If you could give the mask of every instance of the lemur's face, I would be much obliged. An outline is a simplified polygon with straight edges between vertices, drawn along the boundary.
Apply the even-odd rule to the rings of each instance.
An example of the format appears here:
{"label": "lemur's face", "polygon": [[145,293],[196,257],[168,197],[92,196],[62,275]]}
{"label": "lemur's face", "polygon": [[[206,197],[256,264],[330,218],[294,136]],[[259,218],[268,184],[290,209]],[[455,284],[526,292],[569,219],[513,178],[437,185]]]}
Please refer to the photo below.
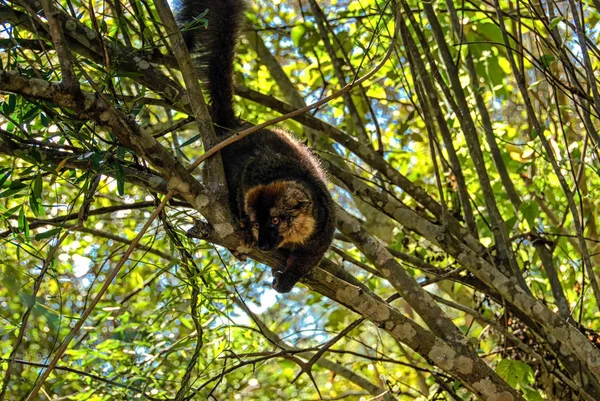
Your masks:
{"label": "lemur's face", "polygon": [[261,185],[248,189],[245,194],[245,211],[250,220],[252,233],[257,244],[258,249],[262,251],[270,251],[285,246],[301,245],[313,234],[316,223],[313,215],[312,202],[308,193],[302,184],[291,181],[277,181],[265,185]]}

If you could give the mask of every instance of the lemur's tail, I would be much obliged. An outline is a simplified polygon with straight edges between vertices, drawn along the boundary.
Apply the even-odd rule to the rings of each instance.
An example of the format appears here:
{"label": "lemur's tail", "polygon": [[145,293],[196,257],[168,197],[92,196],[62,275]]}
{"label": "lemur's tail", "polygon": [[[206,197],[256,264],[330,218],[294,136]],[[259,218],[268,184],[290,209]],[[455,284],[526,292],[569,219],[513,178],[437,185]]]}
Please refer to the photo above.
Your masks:
{"label": "lemur's tail", "polygon": [[[181,0],[177,15],[179,22],[183,29],[183,35],[190,52],[197,57],[202,78],[206,81],[211,101],[211,111],[213,122],[220,126],[232,128],[235,124],[235,116],[233,108],[233,61],[237,38],[242,21],[245,4],[243,0]],[[201,25],[201,19],[195,19],[206,12],[202,19],[208,20],[208,26]]]}

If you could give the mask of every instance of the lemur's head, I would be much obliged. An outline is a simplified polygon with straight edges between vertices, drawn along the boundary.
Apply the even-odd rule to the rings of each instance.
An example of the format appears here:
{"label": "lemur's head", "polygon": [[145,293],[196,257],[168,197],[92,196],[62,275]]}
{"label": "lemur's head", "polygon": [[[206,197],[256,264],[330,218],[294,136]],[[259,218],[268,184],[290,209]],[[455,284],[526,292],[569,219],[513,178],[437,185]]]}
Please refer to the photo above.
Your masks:
{"label": "lemur's head", "polygon": [[244,199],[244,208],[252,226],[252,233],[259,249],[263,251],[270,251],[286,245],[303,244],[314,232],[316,223],[313,214],[313,203],[307,188],[300,183],[292,181],[276,181],[268,184],[255,186],[246,191]]}

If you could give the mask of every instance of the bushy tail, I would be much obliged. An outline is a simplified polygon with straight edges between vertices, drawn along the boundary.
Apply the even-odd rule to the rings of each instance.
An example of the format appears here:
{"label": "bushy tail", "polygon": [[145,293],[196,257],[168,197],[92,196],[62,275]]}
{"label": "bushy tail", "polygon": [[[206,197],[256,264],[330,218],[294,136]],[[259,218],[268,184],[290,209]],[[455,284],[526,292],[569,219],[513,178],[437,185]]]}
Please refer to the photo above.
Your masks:
{"label": "bushy tail", "polygon": [[[245,5],[243,0],[182,0],[176,14],[183,29],[183,35],[190,52],[197,58],[202,77],[207,84],[211,101],[211,111],[213,122],[220,126],[232,128],[235,124],[235,116],[233,108],[233,62],[237,36],[241,25]],[[194,21],[206,11],[206,15],[201,18],[208,20],[208,26],[201,25],[201,21]]]}

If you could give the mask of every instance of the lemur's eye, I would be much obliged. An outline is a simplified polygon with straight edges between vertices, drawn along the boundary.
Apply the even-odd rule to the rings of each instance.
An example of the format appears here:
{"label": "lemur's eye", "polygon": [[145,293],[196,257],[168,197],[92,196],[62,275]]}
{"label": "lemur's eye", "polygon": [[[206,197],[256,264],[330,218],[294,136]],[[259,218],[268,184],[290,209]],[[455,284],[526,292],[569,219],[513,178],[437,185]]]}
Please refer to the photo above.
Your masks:
{"label": "lemur's eye", "polygon": [[253,227],[257,229],[259,228],[259,224],[260,223],[256,222],[254,224],[253,222]]}
{"label": "lemur's eye", "polygon": [[275,217],[274,216],[271,220],[271,223],[274,225],[278,225],[280,221],[279,218]]}

